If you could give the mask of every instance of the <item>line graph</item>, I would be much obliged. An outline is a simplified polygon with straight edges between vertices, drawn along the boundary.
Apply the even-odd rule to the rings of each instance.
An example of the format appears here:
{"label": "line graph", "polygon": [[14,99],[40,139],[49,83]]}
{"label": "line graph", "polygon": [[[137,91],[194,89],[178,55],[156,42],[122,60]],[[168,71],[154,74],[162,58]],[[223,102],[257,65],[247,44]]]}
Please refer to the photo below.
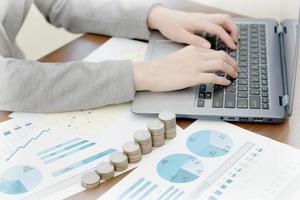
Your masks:
{"label": "line graph", "polygon": [[35,137],[31,138],[28,142],[23,145],[18,147],[18,148],[11,153],[6,160],[7,161],[8,161],[20,150],[26,148],[26,146],[27,146],[34,140],[38,140],[40,136],[41,136],[45,133],[49,132],[51,130],[49,129],[45,130],[44,130],[39,134]]}
{"label": "line graph", "polygon": [[12,159],[20,150],[24,149],[29,146],[32,142],[37,140],[43,135],[49,132],[51,128],[47,128],[41,125],[39,125],[27,122],[21,122],[11,121],[0,127],[0,162],[6,162]]}

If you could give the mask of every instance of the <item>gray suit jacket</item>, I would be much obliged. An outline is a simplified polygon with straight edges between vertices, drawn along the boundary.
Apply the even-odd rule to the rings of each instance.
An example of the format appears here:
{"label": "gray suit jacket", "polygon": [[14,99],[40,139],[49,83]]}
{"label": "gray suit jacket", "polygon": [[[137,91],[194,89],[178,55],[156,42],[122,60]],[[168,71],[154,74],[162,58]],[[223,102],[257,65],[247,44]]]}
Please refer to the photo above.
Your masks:
{"label": "gray suit jacket", "polygon": [[104,34],[114,36],[132,38],[147,39],[149,36],[149,31],[147,25],[147,18],[149,10],[156,2],[149,0],[34,0],[0,0],[7,2],[7,6],[2,6],[2,16],[0,13],[0,110],[12,111],[35,112],[52,112],[94,108],[109,104],[115,104],[132,100],[135,92],[134,87],[131,61],[108,61],[99,63],[75,62],[51,64],[25,60],[22,52],[18,47],[15,41],[16,37],[33,2],[50,23],[58,27],[63,27],[72,32],[81,33],[87,32]]}

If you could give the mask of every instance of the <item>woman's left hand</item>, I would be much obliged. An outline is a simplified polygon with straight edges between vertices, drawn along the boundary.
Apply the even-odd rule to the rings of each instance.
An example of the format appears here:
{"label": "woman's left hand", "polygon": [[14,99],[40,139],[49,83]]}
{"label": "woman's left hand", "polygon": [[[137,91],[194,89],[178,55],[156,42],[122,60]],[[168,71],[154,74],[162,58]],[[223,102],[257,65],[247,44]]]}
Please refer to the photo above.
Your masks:
{"label": "woman's left hand", "polygon": [[199,47],[210,48],[211,44],[205,39],[195,34],[202,32],[207,32],[217,36],[224,41],[225,44],[232,49],[236,49],[236,44],[239,38],[239,33],[238,29],[233,20],[229,15],[225,14],[214,14],[192,13],[184,12],[170,9],[160,6],[154,6],[150,12],[148,18],[148,24],[149,28],[158,30],[166,37],[171,40],[181,43],[192,45]]}

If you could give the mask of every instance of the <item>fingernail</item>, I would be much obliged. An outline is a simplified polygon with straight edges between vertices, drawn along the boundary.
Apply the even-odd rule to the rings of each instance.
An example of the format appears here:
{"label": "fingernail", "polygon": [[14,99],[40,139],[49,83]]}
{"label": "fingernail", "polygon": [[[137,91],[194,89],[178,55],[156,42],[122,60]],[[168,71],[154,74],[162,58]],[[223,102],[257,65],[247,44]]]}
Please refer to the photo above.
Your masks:
{"label": "fingernail", "polygon": [[201,45],[205,48],[210,49],[211,48],[211,44],[207,42],[205,42]]}

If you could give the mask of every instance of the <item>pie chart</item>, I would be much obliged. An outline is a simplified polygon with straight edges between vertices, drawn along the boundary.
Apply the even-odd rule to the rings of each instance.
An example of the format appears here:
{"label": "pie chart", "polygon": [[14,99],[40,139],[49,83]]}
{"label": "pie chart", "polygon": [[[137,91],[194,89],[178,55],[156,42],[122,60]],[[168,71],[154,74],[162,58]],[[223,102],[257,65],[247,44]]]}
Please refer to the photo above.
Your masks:
{"label": "pie chart", "polygon": [[225,134],[222,133],[214,130],[202,130],[197,132],[196,132],[189,136],[186,142],[186,145],[189,150],[193,153],[199,156],[212,158],[213,157],[218,157],[223,156],[230,152],[233,146],[233,142],[231,138]]}
{"label": "pie chart", "polygon": [[173,154],[167,156],[161,160],[160,161],[157,165],[157,172],[161,178],[173,183],[185,183],[190,182],[195,180],[200,176],[203,171],[203,166],[202,162],[193,156],[192,155],[184,154]]}
{"label": "pie chart", "polygon": [[17,165],[15,166],[7,169],[0,173],[0,192],[5,194],[12,195],[22,194],[30,191],[36,187],[41,181],[42,179],[42,175],[39,169],[36,168],[28,165]]}

